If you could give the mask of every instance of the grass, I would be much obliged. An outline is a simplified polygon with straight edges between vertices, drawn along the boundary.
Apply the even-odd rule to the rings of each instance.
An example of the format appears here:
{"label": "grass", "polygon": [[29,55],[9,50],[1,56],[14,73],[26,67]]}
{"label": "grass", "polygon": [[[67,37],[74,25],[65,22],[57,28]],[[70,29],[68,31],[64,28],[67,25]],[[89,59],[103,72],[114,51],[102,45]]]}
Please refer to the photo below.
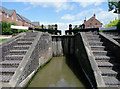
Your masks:
{"label": "grass", "polygon": [[8,40],[6,39],[0,39],[0,43],[1,42],[5,40]]}

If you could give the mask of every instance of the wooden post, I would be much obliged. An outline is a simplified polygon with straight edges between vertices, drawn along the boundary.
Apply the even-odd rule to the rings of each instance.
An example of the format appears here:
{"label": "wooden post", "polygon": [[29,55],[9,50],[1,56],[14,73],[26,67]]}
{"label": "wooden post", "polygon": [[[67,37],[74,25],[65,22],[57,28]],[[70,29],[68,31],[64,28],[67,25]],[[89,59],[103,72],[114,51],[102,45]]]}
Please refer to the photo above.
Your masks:
{"label": "wooden post", "polygon": [[44,25],[42,23],[41,28],[42,26],[42,31],[44,29]]}
{"label": "wooden post", "polygon": [[71,29],[72,31],[72,26],[73,25],[69,24],[69,34],[71,35],[72,34]]}
{"label": "wooden post", "polygon": [[55,24],[55,35],[57,35],[57,24]]}
{"label": "wooden post", "polygon": [[83,29],[85,29],[85,24],[83,24]]}

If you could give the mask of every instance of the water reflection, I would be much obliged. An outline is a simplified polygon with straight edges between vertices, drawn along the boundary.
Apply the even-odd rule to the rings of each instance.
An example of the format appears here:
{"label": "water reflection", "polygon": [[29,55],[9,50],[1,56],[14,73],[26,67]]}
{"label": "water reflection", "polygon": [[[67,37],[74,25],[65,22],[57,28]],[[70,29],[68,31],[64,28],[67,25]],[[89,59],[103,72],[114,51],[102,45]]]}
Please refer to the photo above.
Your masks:
{"label": "water reflection", "polygon": [[78,79],[67,65],[65,62],[65,57],[55,57],[50,61],[51,62],[47,64],[42,70],[38,72],[34,78],[29,86],[30,87],[84,87],[84,84]]}

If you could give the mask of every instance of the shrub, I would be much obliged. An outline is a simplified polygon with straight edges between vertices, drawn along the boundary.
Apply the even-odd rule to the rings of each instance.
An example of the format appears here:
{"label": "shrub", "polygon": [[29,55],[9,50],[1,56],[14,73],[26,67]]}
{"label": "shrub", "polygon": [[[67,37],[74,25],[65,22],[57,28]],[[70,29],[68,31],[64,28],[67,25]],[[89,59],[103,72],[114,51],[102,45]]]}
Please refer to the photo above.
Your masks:
{"label": "shrub", "polygon": [[21,30],[15,29],[11,29],[11,25],[17,25],[15,22],[9,23],[6,21],[2,21],[2,35],[11,35],[16,33],[27,32],[29,30]]}

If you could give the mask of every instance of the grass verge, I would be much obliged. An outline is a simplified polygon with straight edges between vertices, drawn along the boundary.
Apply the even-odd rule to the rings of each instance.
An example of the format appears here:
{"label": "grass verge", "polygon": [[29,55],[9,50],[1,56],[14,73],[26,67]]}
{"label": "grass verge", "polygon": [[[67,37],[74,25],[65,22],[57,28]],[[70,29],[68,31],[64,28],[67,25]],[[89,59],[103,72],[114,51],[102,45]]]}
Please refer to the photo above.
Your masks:
{"label": "grass verge", "polygon": [[5,40],[8,40],[6,39],[0,39],[0,43],[1,42]]}

